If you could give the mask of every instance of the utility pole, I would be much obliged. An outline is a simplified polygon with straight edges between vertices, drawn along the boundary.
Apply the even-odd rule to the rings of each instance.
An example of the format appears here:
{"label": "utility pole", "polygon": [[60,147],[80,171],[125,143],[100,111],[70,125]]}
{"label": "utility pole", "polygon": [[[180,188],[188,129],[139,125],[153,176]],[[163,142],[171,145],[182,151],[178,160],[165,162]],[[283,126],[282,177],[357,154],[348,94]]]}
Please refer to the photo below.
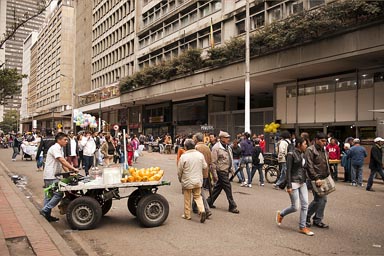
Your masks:
{"label": "utility pole", "polygon": [[245,132],[251,132],[250,127],[250,39],[249,41],[250,35],[250,13],[249,0],[246,0],[246,8],[245,29],[246,30],[245,43],[246,47],[245,52],[246,50],[245,57],[245,119],[244,117],[245,123],[244,127]]}

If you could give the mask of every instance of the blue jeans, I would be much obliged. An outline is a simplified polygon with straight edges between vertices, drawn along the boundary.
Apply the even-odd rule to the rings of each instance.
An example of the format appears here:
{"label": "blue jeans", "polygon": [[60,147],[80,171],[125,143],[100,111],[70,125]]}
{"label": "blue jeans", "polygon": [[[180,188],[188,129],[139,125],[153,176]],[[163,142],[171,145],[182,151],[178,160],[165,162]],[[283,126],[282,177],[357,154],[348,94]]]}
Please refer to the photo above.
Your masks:
{"label": "blue jeans", "polygon": [[[51,215],[51,211],[54,207],[58,205],[61,200],[63,196],[63,193],[61,192],[54,192],[52,197],[50,198],[47,197],[47,195],[45,195],[44,202],[44,206],[42,209],[43,212],[49,216]],[[51,180],[50,178],[49,180],[48,179],[44,180],[45,187],[48,187],[55,182],[59,181],[55,179]]]}
{"label": "blue jeans", "polygon": [[279,179],[276,183],[277,187],[278,186],[283,182],[284,182],[286,174],[287,166],[285,162],[284,163],[280,163],[280,175]]}
{"label": "blue jeans", "polygon": [[332,173],[332,177],[336,182],[338,179],[338,164],[330,164],[330,168]]}
{"label": "blue jeans", "polygon": [[363,166],[357,165],[352,165],[351,172],[351,177],[352,183],[356,183],[356,176],[357,178],[357,183],[358,185],[362,185],[363,178],[362,175],[363,170]]}
{"label": "blue jeans", "polygon": [[248,179],[248,184],[251,184],[254,176],[257,170],[258,170],[259,174],[259,178],[260,184],[264,184],[264,176],[262,168],[263,165],[261,164],[256,164],[258,165],[253,165],[252,170],[251,176],[251,180]]}
{"label": "blue jeans", "polygon": [[20,150],[19,149],[18,147],[13,147],[13,152],[12,159],[16,159],[17,155],[18,155]]}
{"label": "blue jeans", "polygon": [[242,158],[241,162],[245,165],[248,178],[248,184],[251,184],[250,179],[252,182],[252,156],[246,156]]}
{"label": "blue jeans", "polygon": [[37,160],[37,168],[42,168],[44,163],[44,161],[43,156],[39,156]]}
{"label": "blue jeans", "polygon": [[316,225],[317,224],[321,223],[324,217],[324,212],[327,201],[327,197],[326,195],[321,197],[317,195],[318,194],[313,191],[312,191],[314,198],[313,200],[308,207],[307,220],[309,222],[311,217],[315,214],[315,216],[313,217],[313,221]]}
{"label": "blue jeans", "polygon": [[306,221],[308,209],[308,192],[307,187],[305,183],[303,183],[299,188],[295,189],[293,189],[291,194],[289,194],[291,201],[291,206],[287,208],[286,208],[281,212],[281,216],[283,217],[287,215],[295,212],[298,211],[299,207],[299,200],[301,205],[299,227],[302,228],[306,227]]}
{"label": "blue jeans", "polygon": [[83,158],[83,163],[86,176],[87,175],[89,175],[89,169],[93,166],[94,158],[93,156],[88,156],[84,155]]}
{"label": "blue jeans", "polygon": [[377,172],[379,173],[383,180],[384,182],[384,173],[383,169],[371,169],[371,172],[368,180],[366,189],[369,190],[372,188],[374,178]]}
{"label": "blue jeans", "polygon": [[[242,169],[240,169],[238,173],[237,172],[237,176],[239,180],[240,183],[241,181],[241,183],[245,181],[244,174]],[[234,159],[233,163],[234,163],[235,172],[240,168],[241,168],[240,165],[240,159]]]}

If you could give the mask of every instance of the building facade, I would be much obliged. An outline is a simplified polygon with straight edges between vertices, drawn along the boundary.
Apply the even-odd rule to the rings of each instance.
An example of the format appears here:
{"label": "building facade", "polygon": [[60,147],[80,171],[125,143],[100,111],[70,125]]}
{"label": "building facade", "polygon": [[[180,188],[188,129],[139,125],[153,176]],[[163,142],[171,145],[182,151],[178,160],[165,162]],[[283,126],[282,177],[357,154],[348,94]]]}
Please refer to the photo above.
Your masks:
{"label": "building facade", "polygon": [[[126,91],[121,96],[103,91],[126,75],[175,58],[188,49],[203,49],[203,59],[212,46],[219,47],[232,38],[243,38],[245,33],[245,0],[233,1],[190,1],[186,0],[152,1],[134,1],[134,12],[128,13],[133,7],[124,6],[118,1],[94,0],[93,17],[96,23],[93,27],[92,86],[89,92],[81,95],[80,109],[96,114],[100,113],[103,120],[122,125],[130,131],[158,135],[167,133],[180,134],[198,130],[206,123],[216,131],[224,129],[236,134],[244,130],[244,82],[245,66],[242,60],[212,68],[201,69],[191,73]],[[382,59],[384,42],[380,36],[383,28],[380,16],[377,20],[350,27],[346,26],[341,30],[304,43],[288,45],[251,59],[251,127],[253,132],[262,134],[264,124],[280,119],[283,127],[295,131],[306,130],[337,131],[340,138],[351,135],[372,138],[377,132],[377,121],[384,118],[382,114],[369,111],[382,106],[379,100],[383,95],[380,79],[384,63]],[[332,0],[261,1],[250,1],[250,27],[252,35],[280,21],[305,11],[317,11],[327,5],[342,1]],[[325,80],[328,86],[321,86]],[[130,30],[133,22],[134,31]]]}
{"label": "building facade", "polygon": [[26,74],[26,77],[22,79],[21,97],[20,120],[21,122],[20,131],[27,131],[32,129],[32,127],[27,126],[23,125],[23,120],[28,119],[29,115],[28,106],[28,97],[29,93],[28,86],[30,81],[31,73],[31,49],[33,45],[37,40],[38,36],[38,32],[37,31],[33,31],[26,39],[23,44],[23,59],[22,74]]}
{"label": "building facade", "polygon": [[[23,65],[23,42],[29,35],[33,31],[39,30],[44,21],[44,11],[42,14],[26,23],[26,24],[22,26],[16,31],[15,35],[8,40],[5,45],[4,58],[4,67],[7,68],[17,69],[21,74]],[[30,15],[36,13],[38,13],[41,8],[40,1],[36,0],[1,0],[0,9],[1,16],[0,21],[0,28],[1,36],[5,32],[10,30],[22,20],[26,19],[26,14]],[[11,110],[20,110],[21,106],[21,92],[19,95],[15,95],[4,99],[4,114]]]}
{"label": "building facade", "polygon": [[40,31],[38,38],[31,51],[31,77],[29,85],[28,106],[28,123],[32,123],[32,120],[37,120],[37,128],[41,130],[48,128],[60,128],[68,130],[71,128],[70,117],[64,116],[60,113],[72,110],[73,80],[74,69],[75,35],[75,15],[74,6],[72,1],[59,1],[57,6],[50,15],[46,23]]}

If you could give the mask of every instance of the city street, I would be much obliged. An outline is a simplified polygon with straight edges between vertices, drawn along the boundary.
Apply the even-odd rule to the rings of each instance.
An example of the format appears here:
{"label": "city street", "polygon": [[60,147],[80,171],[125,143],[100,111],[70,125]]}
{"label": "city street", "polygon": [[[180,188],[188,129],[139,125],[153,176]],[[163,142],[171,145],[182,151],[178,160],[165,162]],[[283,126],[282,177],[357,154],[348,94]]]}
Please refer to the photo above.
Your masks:
{"label": "city street", "polygon": [[[64,237],[79,255],[182,255],[187,253],[197,255],[360,255],[384,255],[384,224],[382,217],[384,206],[384,187],[382,183],[374,184],[375,193],[370,192],[339,182],[336,191],[329,196],[324,222],[330,225],[329,229],[312,228],[315,237],[308,237],[297,232],[299,213],[287,216],[279,228],[275,222],[275,210],[281,210],[289,205],[289,198],[286,192],[273,190],[271,183],[262,187],[258,186],[258,176],[256,175],[253,188],[242,188],[237,182],[232,183],[234,196],[240,211],[238,216],[227,211],[228,205],[223,191],[216,203],[217,209],[213,209],[213,216],[202,225],[197,215],[192,215],[192,222],[181,218],[183,211],[183,198],[176,174],[176,156],[145,152],[143,157],[139,158],[135,167],[145,167],[158,166],[165,170],[165,179],[172,182],[171,186],[160,187],[158,192],[168,199],[170,206],[170,214],[164,225],[156,228],[142,228],[127,209],[127,200],[114,201],[111,211],[104,217],[100,226],[94,230],[84,231],[70,231],[64,216],[60,216],[60,221],[52,224]],[[25,193],[30,193],[32,201],[41,206],[43,197],[42,184],[42,172],[36,172],[36,161],[22,161],[19,155],[17,162],[11,162],[11,149],[0,149],[0,160],[13,173],[25,176],[27,181]],[[126,195],[134,190],[122,189],[119,194]],[[58,208],[52,215],[59,216]]]}

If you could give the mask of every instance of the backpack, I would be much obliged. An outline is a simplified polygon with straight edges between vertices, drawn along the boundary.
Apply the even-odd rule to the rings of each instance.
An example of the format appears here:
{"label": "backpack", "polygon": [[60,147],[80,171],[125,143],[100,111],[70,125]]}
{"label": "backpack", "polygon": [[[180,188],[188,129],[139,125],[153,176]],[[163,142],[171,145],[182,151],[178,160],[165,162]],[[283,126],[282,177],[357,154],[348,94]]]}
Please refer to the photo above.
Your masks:
{"label": "backpack", "polygon": [[[283,139],[285,140],[280,140],[276,145],[275,151],[276,149],[276,154],[278,157],[279,159],[279,147],[281,142],[284,141],[288,144],[287,149],[287,154],[293,152],[294,152],[294,150],[295,148],[293,143],[287,139]],[[288,155],[284,155],[285,158]]]}

